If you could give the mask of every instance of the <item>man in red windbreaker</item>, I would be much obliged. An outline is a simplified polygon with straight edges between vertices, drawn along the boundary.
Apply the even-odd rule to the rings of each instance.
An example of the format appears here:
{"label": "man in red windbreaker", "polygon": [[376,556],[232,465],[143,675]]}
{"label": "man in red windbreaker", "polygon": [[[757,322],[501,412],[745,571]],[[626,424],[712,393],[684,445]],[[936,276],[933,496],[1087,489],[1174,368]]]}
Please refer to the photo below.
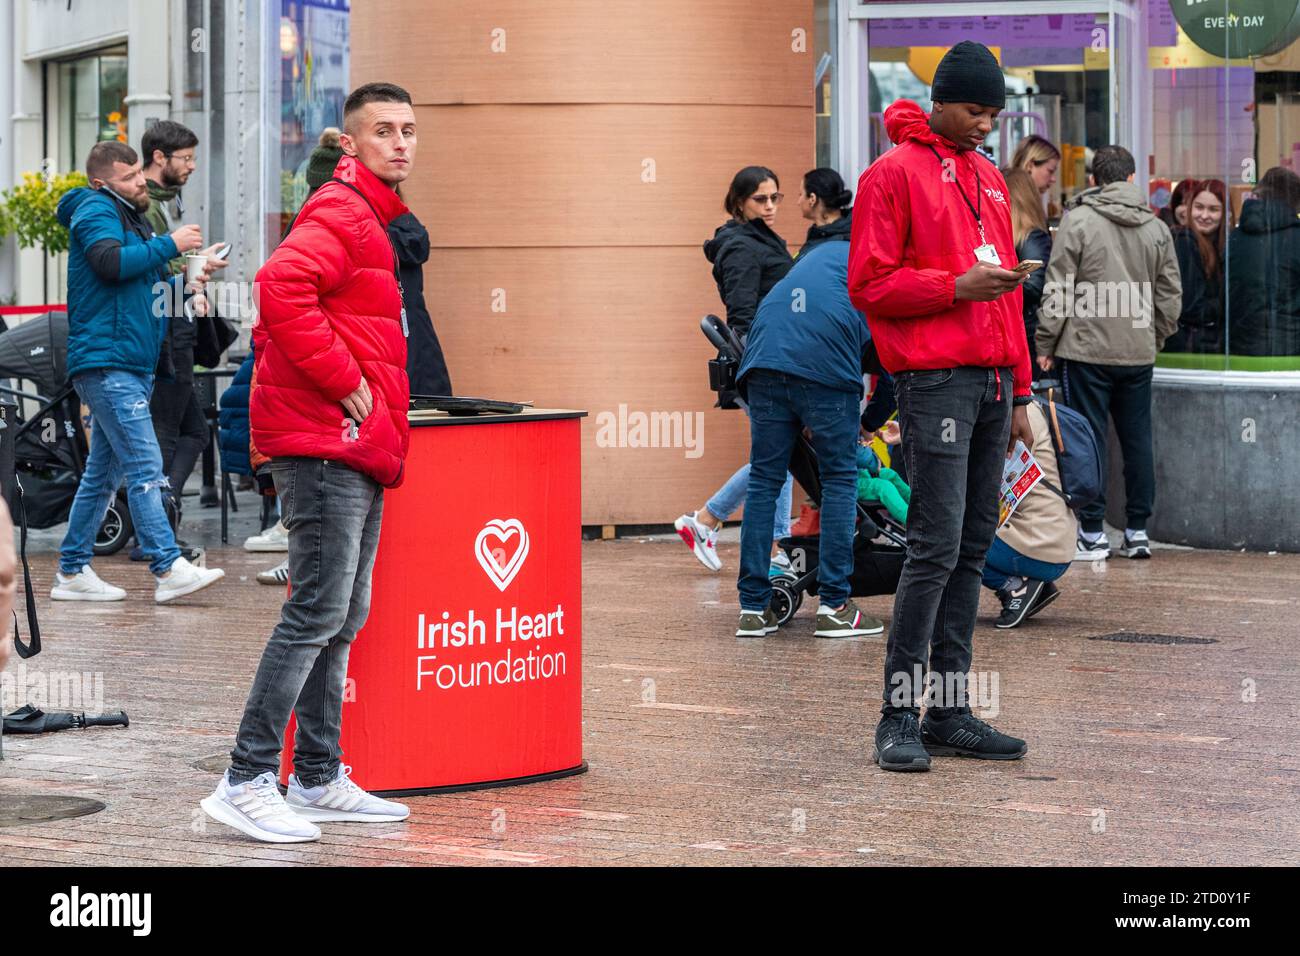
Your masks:
{"label": "man in red windbreaker", "polygon": [[[1033,446],[1025,405],[1030,401],[1030,363],[1024,333],[1007,187],[996,166],[977,151],[1006,102],[1003,75],[994,55],[982,45],[965,40],[947,53],[936,71],[932,89],[933,113],[927,116],[913,101],[899,100],[885,112],[886,130],[896,145],[862,174],[852,229],[848,276],[850,299],[865,314],[882,364],[895,377],[907,477],[912,489],[907,526],[907,556],[897,592],[886,654],[884,699],[872,757],[883,770],[929,770],[931,755],[958,755],[989,759],[1017,759],[1028,750],[1024,741],[1000,733],[970,712],[966,690],[984,558],[996,531],[1000,481],[1005,457],[1018,438]],[[924,693],[928,707],[922,723],[917,702]],[[929,660],[929,684],[922,678]]]}
{"label": "man in red windbreaker", "polygon": [[[344,152],[332,178],[303,205],[291,230],[255,278],[258,317],[254,327],[257,384],[250,398],[250,429],[257,448],[268,456],[289,539],[288,560],[292,590],[263,655],[248,698],[227,773],[201,805],[207,815],[263,841],[289,843],[319,839],[321,821],[397,821],[409,816],[406,806],[372,796],[353,783],[340,759],[341,714],[350,645],[368,615],[372,570],[380,533],[384,489],[400,485],[408,442],[407,324],[388,223],[408,211],[396,189],[410,174],[416,151],[415,116],[408,93],[396,85],[375,83],[355,89],[346,100],[340,144]],[[291,711],[298,717],[293,766],[286,800],[276,787],[284,732]]]}

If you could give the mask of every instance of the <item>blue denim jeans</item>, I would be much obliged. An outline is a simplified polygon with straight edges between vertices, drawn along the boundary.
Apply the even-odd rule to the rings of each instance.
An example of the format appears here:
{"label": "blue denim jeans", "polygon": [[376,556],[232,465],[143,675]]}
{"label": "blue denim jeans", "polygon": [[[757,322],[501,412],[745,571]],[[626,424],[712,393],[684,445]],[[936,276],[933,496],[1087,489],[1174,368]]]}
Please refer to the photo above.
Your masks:
{"label": "blue denim jeans", "polygon": [[383,488],[371,478],[337,462],[308,458],[282,458],[272,461],[271,468],[288,537],[290,595],[259,663],[238,732],[229,775],[231,784],[243,783],[267,771],[278,775],[284,733],[291,711],[298,717],[293,767],[301,784],[308,788],[334,780],[341,760],[339,740],[350,646],[369,613],[372,571],[379,541],[383,507]]}
{"label": "blue denim jeans", "polygon": [[[725,520],[745,503],[749,485],[751,469],[751,465],[747,463],[738,469],[706,503],[706,509],[716,518],[721,521]],[[791,515],[793,477],[787,474],[777,500],[773,525],[772,540],[776,541],[789,536],[791,525]]]}
{"label": "blue denim jeans", "polygon": [[[740,467],[706,503],[706,510],[720,521],[726,521],[746,500],[751,466],[747,463]],[[773,540],[777,541],[789,536],[792,499],[793,476],[787,474],[778,499],[774,523]],[[748,416],[750,412],[748,403],[741,398],[738,403]]]}
{"label": "blue denim jeans", "polygon": [[758,368],[747,375],[746,382],[751,420],[751,466],[746,508],[741,534],[740,603],[743,610],[761,611],[769,605],[771,594],[769,567],[771,513],[787,473],[793,449],[803,428],[810,429],[822,487],[818,574],[820,601],[831,607],[841,606],[850,595],[849,579],[853,570],[852,542],[856,520],[857,445],[860,397],[856,392],[834,389],[791,374]]}
{"label": "blue denim jeans", "polygon": [[150,569],[156,576],[167,572],[180,553],[163,504],[162,489],[169,487],[162,470],[162,460],[151,415],[152,377],[115,369],[97,369],[77,375],[72,381],[77,393],[90,410],[92,421],[90,452],[70,513],[68,527],[60,549],[60,572],[73,576],[92,561],[94,540],[116,492],[125,478],[130,512],[139,545],[150,561]]}
{"label": "blue denim jeans", "polygon": [[999,538],[995,538],[987,553],[983,573],[983,582],[985,586],[995,590],[1007,582],[1011,576],[1016,576],[1050,582],[1060,578],[1070,567],[1070,563],[1049,563],[1027,557],[1008,545]]}

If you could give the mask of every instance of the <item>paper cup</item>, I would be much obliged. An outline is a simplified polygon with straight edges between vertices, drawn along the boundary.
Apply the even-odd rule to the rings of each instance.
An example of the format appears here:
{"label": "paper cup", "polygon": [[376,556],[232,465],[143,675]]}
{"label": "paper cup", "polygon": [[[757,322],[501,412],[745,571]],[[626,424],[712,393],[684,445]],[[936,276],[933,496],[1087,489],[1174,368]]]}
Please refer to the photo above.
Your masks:
{"label": "paper cup", "polygon": [[203,255],[193,254],[187,254],[185,257],[185,279],[186,283],[191,283],[200,279],[207,263],[207,257]]}

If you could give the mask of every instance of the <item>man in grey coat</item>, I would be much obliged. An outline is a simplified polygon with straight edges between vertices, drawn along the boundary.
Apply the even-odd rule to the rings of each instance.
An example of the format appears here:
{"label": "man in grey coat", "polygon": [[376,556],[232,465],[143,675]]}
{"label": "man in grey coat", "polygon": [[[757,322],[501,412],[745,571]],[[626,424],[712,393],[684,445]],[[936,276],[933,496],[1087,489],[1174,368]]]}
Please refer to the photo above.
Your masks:
{"label": "man in grey coat", "polygon": [[[1153,507],[1155,486],[1151,423],[1151,382],[1156,353],[1177,328],[1181,307],[1181,280],[1172,237],[1167,226],[1152,213],[1146,198],[1133,182],[1136,168],[1132,155],[1122,147],[1110,145],[1099,148],[1093,159],[1092,187],[1076,198],[1055,239],[1046,277],[1035,344],[1043,372],[1058,367],[1068,405],[1087,417],[1097,434],[1105,456],[1109,417],[1114,419],[1124,460],[1127,517],[1121,554],[1131,558],[1150,558],[1150,547],[1145,528]],[[1105,496],[1081,510],[1076,560],[1104,560],[1111,554],[1103,529]]]}

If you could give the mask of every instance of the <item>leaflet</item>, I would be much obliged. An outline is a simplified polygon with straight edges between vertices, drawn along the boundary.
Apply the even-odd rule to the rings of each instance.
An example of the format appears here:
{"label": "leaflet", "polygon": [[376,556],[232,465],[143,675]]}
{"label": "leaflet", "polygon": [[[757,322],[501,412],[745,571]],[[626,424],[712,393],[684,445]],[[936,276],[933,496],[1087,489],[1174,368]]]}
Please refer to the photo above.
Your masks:
{"label": "leaflet", "polygon": [[999,505],[999,515],[998,528],[1002,527],[1016,510],[1019,504],[1043,477],[1042,469],[1024,443],[1018,440],[1012,454],[1004,464]]}

